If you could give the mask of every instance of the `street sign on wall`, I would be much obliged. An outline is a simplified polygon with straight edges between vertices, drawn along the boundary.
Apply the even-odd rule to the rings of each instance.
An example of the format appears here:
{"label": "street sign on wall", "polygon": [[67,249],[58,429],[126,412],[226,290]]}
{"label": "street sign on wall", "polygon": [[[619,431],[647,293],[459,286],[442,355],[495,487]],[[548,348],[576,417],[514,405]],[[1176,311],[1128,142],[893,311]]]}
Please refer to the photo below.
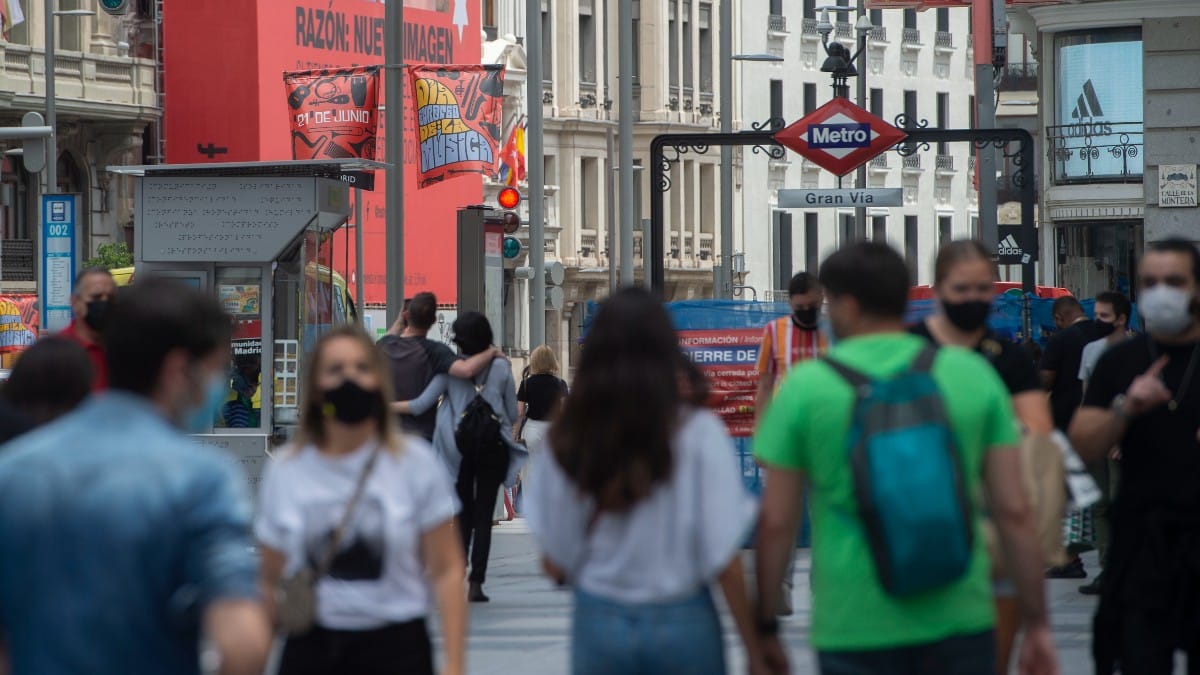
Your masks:
{"label": "street sign on wall", "polygon": [[858,189],[851,188],[847,189],[780,189],[778,195],[778,208],[837,208],[903,206],[903,188],[888,188]]}
{"label": "street sign on wall", "polygon": [[777,133],[774,137],[778,143],[793,150],[821,167],[838,176],[845,175],[903,140],[906,134],[877,116],[839,96]]}
{"label": "street sign on wall", "polygon": [[76,195],[42,195],[41,208],[41,233],[42,272],[39,288],[41,305],[42,329],[56,332],[66,327],[71,321],[71,297],[76,269],[75,247],[76,243]]}

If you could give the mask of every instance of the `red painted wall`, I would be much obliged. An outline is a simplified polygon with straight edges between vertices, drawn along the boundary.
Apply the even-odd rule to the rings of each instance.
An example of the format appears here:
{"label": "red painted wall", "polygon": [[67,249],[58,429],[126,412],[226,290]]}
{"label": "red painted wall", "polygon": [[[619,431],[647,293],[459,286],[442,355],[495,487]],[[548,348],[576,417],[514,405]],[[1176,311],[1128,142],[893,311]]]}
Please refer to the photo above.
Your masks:
{"label": "red painted wall", "polygon": [[[282,73],[286,70],[383,63],[383,3],[369,0],[192,0],[164,4],[164,29],[168,163],[291,159],[290,130]],[[441,303],[457,301],[456,208],[482,202],[482,177],[463,177],[418,190],[416,144],[405,149],[405,271],[407,296],[426,289],[437,294]],[[481,50],[479,0],[408,0],[405,11],[407,63],[479,64]],[[364,211],[364,284],[367,303],[384,303],[386,277],[384,176],[380,174],[375,192],[362,192]],[[352,231],[342,230],[334,256],[335,267],[352,283],[355,273]],[[229,147],[229,153],[210,159],[196,150],[197,143],[206,146],[210,138],[215,145]],[[381,162],[386,134],[396,132],[395,125],[380,114],[379,149]],[[406,102],[404,132],[413,133],[412,106]]]}

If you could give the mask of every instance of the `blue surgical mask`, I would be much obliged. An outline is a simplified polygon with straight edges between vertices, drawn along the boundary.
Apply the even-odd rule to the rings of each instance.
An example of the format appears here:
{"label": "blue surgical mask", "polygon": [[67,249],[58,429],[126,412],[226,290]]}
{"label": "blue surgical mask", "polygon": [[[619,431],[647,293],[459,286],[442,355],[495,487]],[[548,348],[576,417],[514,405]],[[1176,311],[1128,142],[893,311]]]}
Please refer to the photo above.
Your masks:
{"label": "blue surgical mask", "polygon": [[188,433],[195,434],[204,433],[209,430],[220,411],[228,395],[229,387],[228,377],[220,373],[211,377],[207,384],[201,401],[195,406],[185,412],[183,418],[183,429]]}

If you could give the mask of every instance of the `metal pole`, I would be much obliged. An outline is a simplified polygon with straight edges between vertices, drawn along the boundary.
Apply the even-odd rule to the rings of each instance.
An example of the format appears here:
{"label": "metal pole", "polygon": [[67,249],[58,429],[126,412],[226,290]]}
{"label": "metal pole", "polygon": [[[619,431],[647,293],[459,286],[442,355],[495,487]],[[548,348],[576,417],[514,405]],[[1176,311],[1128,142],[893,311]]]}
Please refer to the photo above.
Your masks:
{"label": "metal pole", "polygon": [[618,0],[618,84],[619,138],[618,142],[619,164],[618,180],[620,217],[619,257],[620,285],[624,287],[632,286],[634,282],[633,245],[633,232],[635,220],[641,214],[635,214],[634,191],[633,125],[635,112],[633,108],[633,33],[632,0]]}
{"label": "metal pole", "polygon": [[354,221],[355,225],[355,298],[357,305],[360,326],[365,326],[364,263],[363,245],[364,235],[364,226],[362,200],[363,194],[361,190],[355,189],[354,193],[355,207]]}
{"label": "metal pole", "polygon": [[616,230],[617,220],[614,207],[615,203],[614,187],[616,167],[614,163],[614,129],[610,124],[606,132],[606,155],[608,163],[608,170],[605,177],[606,200],[606,226],[609,293],[616,292],[618,279],[617,270],[617,235]]}
{"label": "metal pole", "polygon": [[[992,63],[993,12],[991,0],[976,0],[972,11],[974,25],[972,26],[975,44],[975,83],[977,112],[976,129],[995,129],[994,74]],[[979,179],[979,239],[988,250],[996,250],[998,239],[996,177],[996,148],[985,144],[978,152],[977,162]]]}
{"label": "metal pole", "polygon": [[[733,147],[726,145],[720,148],[720,261],[719,288],[714,288],[714,297],[720,299],[732,299],[731,278],[733,239]],[[720,103],[721,110],[720,129],[722,133],[731,133],[733,128],[733,95],[732,78],[733,48],[732,44],[733,24],[732,0],[721,0],[719,25]]]}
{"label": "metal pole", "polygon": [[[55,0],[44,0],[44,12],[46,103],[46,123],[52,130],[56,130],[56,84],[54,12]],[[52,133],[47,139],[47,151],[46,174],[47,184],[44,194],[57,194],[57,148],[56,135]],[[36,238],[40,241],[40,236]]]}
{"label": "metal pole", "polygon": [[[856,103],[861,109],[866,107],[867,78],[866,55],[866,48],[861,48],[859,52],[856,67],[858,71],[856,86]],[[854,239],[859,242],[867,239],[866,207],[860,206],[855,208],[854,219]],[[859,189],[867,189],[867,167],[864,163],[856,170],[856,184]],[[858,18],[866,17],[865,0],[858,0],[857,6]],[[858,38],[864,47],[869,35]]]}
{"label": "metal pole", "polygon": [[543,76],[540,0],[527,0],[526,13],[527,93],[528,108],[527,151],[529,205],[529,263],[534,275],[530,282],[530,349],[545,343],[546,305],[545,275],[544,270],[545,241],[544,228],[545,194],[542,86]]}
{"label": "metal pole", "polygon": [[404,260],[404,190],[403,101],[404,75],[403,37],[404,29],[402,0],[385,0],[385,84],[386,126],[385,158],[392,165],[386,171],[386,220],[385,233],[386,275],[386,320],[389,326],[395,322],[401,311],[405,293]]}

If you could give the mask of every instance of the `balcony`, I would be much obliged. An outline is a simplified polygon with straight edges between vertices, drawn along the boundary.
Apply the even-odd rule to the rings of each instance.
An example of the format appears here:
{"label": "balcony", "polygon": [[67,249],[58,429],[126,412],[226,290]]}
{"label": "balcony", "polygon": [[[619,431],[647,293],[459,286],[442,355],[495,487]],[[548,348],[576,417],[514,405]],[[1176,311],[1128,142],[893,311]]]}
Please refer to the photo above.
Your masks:
{"label": "balcony", "polygon": [[914,154],[914,155],[903,157],[902,165],[905,173],[918,173],[922,171],[921,160],[921,154]]}
{"label": "balcony", "polygon": [[802,28],[801,32],[803,37],[807,39],[816,40],[820,39],[819,33],[817,29],[818,21],[816,18],[804,18],[802,21]]}
{"label": "balcony", "polygon": [[888,153],[883,153],[871,159],[868,165],[868,170],[874,173],[886,173],[889,169]]}
{"label": "balcony", "polygon": [[772,14],[768,16],[768,35],[775,37],[781,37],[788,35],[786,17],[782,15]]}
{"label": "balcony", "polygon": [[[113,119],[153,119],[160,115],[155,87],[155,66],[152,60],[65,51],[58,51],[56,55],[55,79],[59,114],[80,115],[92,120]],[[0,42],[0,90],[6,93],[7,106],[16,109],[38,109],[42,107],[45,95],[45,57],[42,50],[23,45]]]}
{"label": "balcony", "polygon": [[953,33],[946,31],[937,31],[935,34],[935,49],[940,53],[948,53],[952,52],[954,48],[953,39]]}
{"label": "balcony", "polygon": [[29,239],[5,239],[0,246],[0,281],[13,282],[36,282],[36,269],[34,253],[33,240]]}
{"label": "balcony", "polygon": [[596,230],[586,229],[580,230],[580,240],[579,257],[584,260],[595,261],[599,260],[600,256],[598,234]]}
{"label": "balcony", "polygon": [[1010,63],[1000,72],[997,87],[997,91],[1037,91],[1038,85],[1038,63]]}
{"label": "balcony", "polygon": [[938,174],[943,175],[949,175],[955,173],[955,159],[953,155],[939,153],[936,155],[935,164],[935,168]]}
{"label": "balcony", "polygon": [[835,32],[836,39],[854,41],[854,26],[848,21],[836,21]]}
{"label": "balcony", "polygon": [[902,35],[902,44],[905,49],[919,49],[921,46],[921,37],[920,30],[915,28],[904,28]]}
{"label": "balcony", "polygon": [[968,172],[974,172],[976,166],[977,156],[972,152],[968,157]]}
{"label": "balcony", "polygon": [[710,233],[701,233],[698,253],[700,261],[705,262],[711,262],[714,257],[714,235]]}
{"label": "balcony", "polygon": [[580,108],[585,109],[597,107],[598,100],[597,95],[597,84],[585,79],[580,83],[578,104]]}
{"label": "balcony", "polygon": [[868,34],[870,42],[877,45],[886,45],[888,42],[886,26],[874,26]]}
{"label": "balcony", "polygon": [[1052,184],[1059,185],[1086,183],[1137,183],[1143,180],[1143,124],[1139,122],[1086,122],[1084,123],[1045,127]]}

